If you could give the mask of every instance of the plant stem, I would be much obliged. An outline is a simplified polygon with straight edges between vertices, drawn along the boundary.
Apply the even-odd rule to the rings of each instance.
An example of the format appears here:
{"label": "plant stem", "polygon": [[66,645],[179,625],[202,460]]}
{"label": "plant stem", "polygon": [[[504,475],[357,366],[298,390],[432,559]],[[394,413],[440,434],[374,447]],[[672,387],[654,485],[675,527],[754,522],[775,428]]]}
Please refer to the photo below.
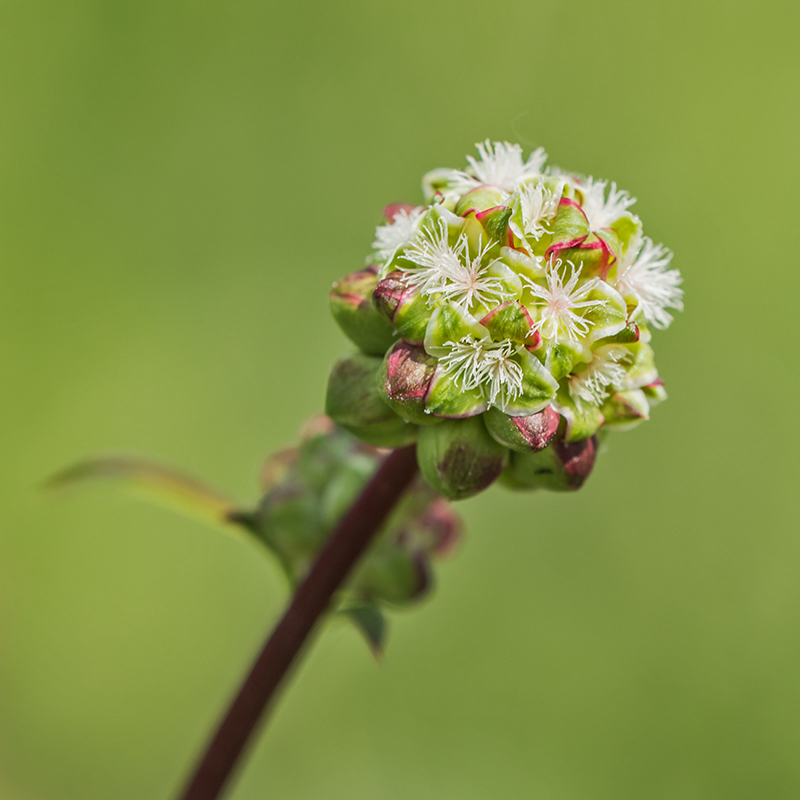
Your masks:
{"label": "plant stem", "polygon": [[181,800],[215,800],[220,796],[270,701],[316,625],[329,606],[333,596],[343,583],[417,472],[415,447],[411,446],[395,450],[389,454],[327,541],[262,650],[215,733],[181,796]]}

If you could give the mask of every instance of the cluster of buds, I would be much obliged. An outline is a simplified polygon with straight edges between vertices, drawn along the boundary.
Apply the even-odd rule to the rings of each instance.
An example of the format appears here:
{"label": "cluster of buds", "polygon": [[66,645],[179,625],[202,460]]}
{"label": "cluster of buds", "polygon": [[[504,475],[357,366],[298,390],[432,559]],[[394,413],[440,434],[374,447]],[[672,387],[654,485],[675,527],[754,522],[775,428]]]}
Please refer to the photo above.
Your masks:
{"label": "cluster of buds", "polygon": [[[263,496],[256,511],[234,514],[228,519],[243,525],[260,539],[278,559],[293,590],[305,576],[322,546],[373,475],[386,451],[363,443],[323,416],[306,425],[299,445],[277,453],[266,462],[262,475]],[[339,595],[337,608],[356,622],[376,649],[380,646],[384,628],[381,608],[404,606],[422,599],[432,586],[433,559],[443,557],[452,551],[460,536],[460,521],[446,501],[422,480],[417,479],[404,494]]]}
{"label": "cluster of buds", "polygon": [[546,155],[540,147],[524,160],[520,145],[485,142],[465,170],[439,169],[423,177],[424,206],[388,205],[365,268],[338,281],[330,294],[334,318],[359,350],[342,357],[331,370],[326,412],[341,426],[372,446],[395,447],[416,442],[420,469],[428,484],[450,499],[469,497],[498,479],[512,488],[578,489],[593,467],[599,430],[627,430],[648,419],[650,409],[666,397],[650,345],[652,328],[665,329],[672,320],[669,309],[682,309],[681,276],[670,266],[671,252],[643,235],[641,219],[629,210],[635,200],[612,184],[545,166]]}

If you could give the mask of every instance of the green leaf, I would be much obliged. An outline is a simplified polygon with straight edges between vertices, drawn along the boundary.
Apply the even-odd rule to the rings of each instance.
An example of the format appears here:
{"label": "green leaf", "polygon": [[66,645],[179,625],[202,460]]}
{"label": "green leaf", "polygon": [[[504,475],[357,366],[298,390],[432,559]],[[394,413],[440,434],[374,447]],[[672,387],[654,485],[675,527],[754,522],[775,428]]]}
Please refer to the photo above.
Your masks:
{"label": "green leaf", "polygon": [[46,490],[64,490],[99,481],[111,481],[133,490],[150,500],[191,517],[216,526],[224,525],[227,533],[242,539],[241,527],[250,530],[248,515],[240,511],[237,503],[223,494],[194,478],[174,469],[141,458],[120,456],[101,456],[76,463],[51,477],[45,484]]}
{"label": "green leaf", "polygon": [[384,652],[388,629],[386,617],[377,605],[353,605],[340,608],[338,613],[349,619],[363,636],[375,658],[380,659]]}

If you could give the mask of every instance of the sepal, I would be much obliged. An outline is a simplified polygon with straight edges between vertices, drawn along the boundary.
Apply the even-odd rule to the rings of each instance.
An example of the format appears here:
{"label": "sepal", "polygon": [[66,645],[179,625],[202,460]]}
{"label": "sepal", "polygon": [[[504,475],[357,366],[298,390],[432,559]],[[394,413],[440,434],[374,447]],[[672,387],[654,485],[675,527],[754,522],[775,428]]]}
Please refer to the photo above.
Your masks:
{"label": "sepal", "polygon": [[512,450],[520,452],[539,451],[547,447],[556,435],[560,423],[561,417],[550,405],[535,414],[525,416],[510,416],[495,408],[490,408],[486,413],[484,418],[488,431],[496,441]]}

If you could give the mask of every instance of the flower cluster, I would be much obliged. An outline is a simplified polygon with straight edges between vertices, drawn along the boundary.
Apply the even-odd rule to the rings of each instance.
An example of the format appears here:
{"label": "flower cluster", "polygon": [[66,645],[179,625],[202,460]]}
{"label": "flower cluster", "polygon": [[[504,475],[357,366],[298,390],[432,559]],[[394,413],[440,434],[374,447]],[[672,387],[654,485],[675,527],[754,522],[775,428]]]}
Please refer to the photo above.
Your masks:
{"label": "flower cluster", "polygon": [[[300,444],[277,453],[265,463],[262,473],[263,496],[256,511],[232,515],[233,520],[245,526],[278,558],[293,590],[304,578],[322,546],[373,475],[385,453],[359,441],[323,416],[306,423]],[[450,554],[461,536],[461,522],[448,504],[421,480],[416,480],[395,507],[375,540],[337,597],[336,609],[351,619],[362,632],[375,650],[381,650],[385,633],[384,609],[411,605],[426,597],[433,583],[434,561]]]}
{"label": "flower cluster", "polygon": [[374,445],[395,446],[417,440],[421,472],[436,489],[452,499],[476,493],[502,474],[504,483],[521,488],[578,488],[592,467],[598,430],[631,428],[648,418],[650,408],[666,397],[650,345],[652,329],[665,329],[682,305],[681,275],[670,267],[671,253],[644,236],[640,219],[630,209],[636,200],[613,184],[546,167],[546,155],[540,147],[525,160],[520,145],[486,141],[464,170],[438,169],[423,178],[424,206],[388,205],[383,223],[378,227],[367,267],[335,284],[331,297],[334,316],[360,351],[337,362],[329,383],[328,412],[339,424]]}

